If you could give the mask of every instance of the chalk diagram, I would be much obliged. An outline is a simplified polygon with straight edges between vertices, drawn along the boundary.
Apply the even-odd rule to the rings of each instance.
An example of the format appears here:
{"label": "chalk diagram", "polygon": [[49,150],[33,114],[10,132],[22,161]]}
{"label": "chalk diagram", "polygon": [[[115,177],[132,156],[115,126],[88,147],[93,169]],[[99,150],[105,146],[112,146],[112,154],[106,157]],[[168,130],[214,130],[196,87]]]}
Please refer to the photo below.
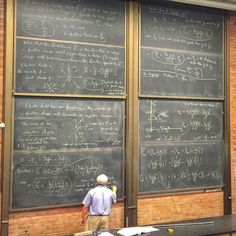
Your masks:
{"label": "chalk diagram", "polygon": [[[192,120],[193,116],[190,121],[186,120],[189,115],[183,113],[180,109],[173,117],[173,112],[174,106],[168,111],[163,110],[164,107],[161,107],[161,110],[158,109],[158,104],[154,101],[148,101],[148,107],[145,112],[145,120],[147,121],[142,131],[146,139],[154,139],[157,141],[161,141],[165,140],[172,141],[180,141],[188,134],[192,135],[199,132],[199,130],[204,129],[204,131],[209,133],[212,129],[212,120],[206,121]],[[174,121],[172,124],[172,119]]]}
{"label": "chalk diagram", "polygon": [[53,37],[55,34],[55,29],[52,23],[48,21],[36,19],[34,19],[31,18],[26,20],[23,23],[22,30],[27,34],[35,36],[46,37]]}
{"label": "chalk diagram", "polygon": [[79,83],[77,81],[78,79],[82,79],[82,76],[77,76],[77,74],[79,71],[79,69],[74,69],[69,66],[71,65],[68,65],[66,69],[67,70],[65,70],[61,68],[59,69],[63,75],[59,75],[58,77],[59,79],[63,79],[64,80],[64,84],[63,82],[62,87],[65,87],[67,83],[71,84],[77,88],[80,88]]}
{"label": "chalk diagram", "polygon": [[45,92],[50,93],[56,93],[56,90],[59,88],[56,87],[56,83],[51,82],[50,78],[49,81],[45,83],[44,83],[43,87],[45,91]]}
{"label": "chalk diagram", "polygon": [[[118,139],[117,134],[117,126],[113,121],[113,125],[111,124],[106,123],[106,121],[103,125],[100,121],[96,121],[92,118],[97,118],[92,115],[91,117],[87,117],[87,123],[89,118],[90,119],[92,120],[88,123],[87,124],[84,118],[78,119],[73,119],[74,140],[74,143],[69,144],[65,144],[65,146],[76,145],[74,146],[93,147],[98,147],[100,143],[102,144],[106,143],[110,143],[113,145],[119,145],[122,141]],[[95,137],[94,135],[95,129],[100,129],[96,132],[99,132],[101,135],[97,138],[93,138]],[[89,134],[87,138],[86,134]]]}
{"label": "chalk diagram", "polygon": [[81,132],[81,128],[86,126],[81,126],[82,123],[84,123],[84,119],[79,119],[81,120],[75,119],[73,119],[74,129],[74,143],[77,144],[78,142],[83,143],[85,143],[84,134],[82,130]]}
{"label": "chalk diagram", "polygon": [[[160,133],[169,133],[170,130],[178,130],[182,131],[182,128],[174,128],[164,124],[166,121],[169,117],[168,111],[159,112],[158,109],[156,102],[150,101],[150,107],[146,114],[148,114],[149,127],[144,130],[146,131],[148,136],[150,136],[150,134],[156,131]],[[162,123],[163,125],[156,127],[158,123]]]}

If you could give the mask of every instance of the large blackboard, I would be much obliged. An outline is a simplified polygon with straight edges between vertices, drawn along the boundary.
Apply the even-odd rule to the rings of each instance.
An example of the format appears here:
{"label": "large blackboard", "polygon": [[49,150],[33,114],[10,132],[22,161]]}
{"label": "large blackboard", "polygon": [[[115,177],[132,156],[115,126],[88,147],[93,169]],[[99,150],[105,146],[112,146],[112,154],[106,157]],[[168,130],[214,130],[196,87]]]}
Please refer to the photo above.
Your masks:
{"label": "large blackboard", "polygon": [[53,94],[77,94],[100,95],[106,95],[117,96],[124,95],[125,91],[124,66],[124,48],[114,47],[109,47],[89,45],[85,45],[57,42],[49,42],[37,40],[21,39],[17,39],[17,44],[16,51],[17,55],[16,60],[16,91],[19,92],[38,93]]}
{"label": "large blackboard", "polygon": [[65,99],[54,99],[21,97],[15,99],[14,138],[13,163],[13,187],[12,208],[19,208],[36,207],[65,204],[72,204],[81,203],[86,193],[91,187],[95,185],[96,176],[101,173],[107,174],[110,179],[110,183],[118,186],[118,196],[120,199],[123,195],[123,128],[124,105],[123,101]]}
{"label": "large blackboard", "polygon": [[139,172],[140,178],[140,192],[190,188],[220,186],[223,181],[223,174],[222,170],[223,162],[223,104],[219,102],[188,101],[148,99],[144,99],[140,101],[140,158]]}
{"label": "large blackboard", "polygon": [[125,19],[125,1],[119,0],[73,0],[39,0],[17,0],[17,35],[20,36],[44,38],[71,41],[75,41],[119,45],[124,45]]}
{"label": "large blackboard", "polygon": [[199,97],[218,98],[222,98],[224,93],[223,78],[223,21],[223,14],[218,12],[207,12],[197,8],[190,10],[185,9],[182,7],[171,7],[142,4],[141,11],[141,60],[140,93],[144,95],[169,96]]}

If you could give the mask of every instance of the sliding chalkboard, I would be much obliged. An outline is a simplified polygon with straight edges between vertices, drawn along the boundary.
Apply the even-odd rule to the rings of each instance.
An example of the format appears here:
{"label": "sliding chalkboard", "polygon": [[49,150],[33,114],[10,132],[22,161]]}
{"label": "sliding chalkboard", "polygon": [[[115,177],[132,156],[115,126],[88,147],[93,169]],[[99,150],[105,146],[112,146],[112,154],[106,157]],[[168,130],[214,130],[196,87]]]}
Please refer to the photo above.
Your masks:
{"label": "sliding chalkboard", "polygon": [[70,0],[66,1],[62,0],[44,0],[40,1],[36,0],[18,0],[16,6],[17,13],[16,42],[16,59],[15,82],[15,91],[22,93],[63,94],[97,95],[102,96],[125,96],[125,91],[125,1],[119,0],[103,0],[99,1],[93,0]]}
{"label": "sliding chalkboard", "polygon": [[110,183],[118,186],[118,196],[120,199],[123,195],[123,127],[124,105],[123,101],[98,100],[59,99],[57,98],[53,99],[25,97],[15,98],[14,139],[13,162],[13,187],[12,208],[18,208],[39,207],[44,206],[81,203],[87,191],[95,184],[96,176],[101,173],[107,174],[110,179]]}
{"label": "sliding chalkboard", "polygon": [[34,37],[52,39],[71,41],[75,41],[118,45],[124,45],[125,21],[125,1],[119,0],[73,0],[39,0],[17,0],[17,36]]}
{"label": "sliding chalkboard", "polygon": [[221,54],[223,51],[223,14],[218,12],[212,12],[195,8],[191,10],[188,10],[182,7],[170,7],[158,5],[154,5],[142,4],[141,11],[141,44],[142,46],[174,49],[188,51],[194,51],[202,53],[212,53]]}
{"label": "sliding chalkboard", "polygon": [[200,54],[196,52],[186,52],[179,51],[148,48],[142,48],[141,53],[141,93],[145,95],[173,96],[202,97],[207,97],[211,98],[216,97],[222,97],[224,92],[223,81],[223,60],[222,55],[212,54]]}
{"label": "sliding chalkboard", "polygon": [[108,149],[94,151],[90,150],[80,151],[68,151],[64,152],[55,150],[39,151],[34,151],[14,152],[13,183],[13,195],[12,206],[14,209],[44,206],[81,203],[88,190],[95,186],[97,174],[104,173],[109,177],[109,185],[113,184],[117,185],[119,198],[123,197],[123,180],[122,163],[123,148],[112,148]]}
{"label": "sliding chalkboard", "polygon": [[222,157],[223,153],[222,142],[216,142],[194,143],[189,142],[173,143],[143,143],[140,148],[141,157],[140,162],[139,189],[140,192],[150,192],[191,189],[197,188],[222,187],[223,185],[223,161]]}
{"label": "sliding chalkboard", "polygon": [[173,7],[142,4],[141,7],[141,54],[140,83],[140,92],[142,95],[161,96],[171,96],[217,98],[223,98],[224,94],[223,75],[224,77],[223,64],[223,23],[224,17],[223,13],[208,11],[196,8],[191,10],[185,9],[182,7]]}
{"label": "sliding chalkboard", "polygon": [[119,101],[94,100],[62,99],[30,98],[16,98],[15,105],[14,138],[14,150],[40,150],[55,149],[78,148],[93,148],[114,147],[123,146],[123,102]]}
{"label": "sliding chalkboard", "polygon": [[16,91],[19,92],[38,93],[51,94],[77,94],[98,95],[123,96],[125,92],[124,65],[124,48],[114,47],[110,46],[108,47],[96,45],[86,45],[67,43],[36,40],[22,39],[17,39],[16,51],[17,55],[16,60]]}
{"label": "sliding chalkboard", "polygon": [[222,103],[218,102],[187,101],[169,100],[150,100],[140,100],[140,139],[141,143],[145,142],[182,141],[190,141],[194,142],[201,141],[216,141],[223,139],[223,110]]}
{"label": "sliding chalkboard", "polygon": [[[140,139],[140,163],[139,167],[140,171],[140,192],[153,191],[158,191],[172,189],[177,189],[216,186],[222,185],[223,173],[222,175],[223,157],[223,104],[220,102],[185,101],[152,99],[144,99],[140,101],[140,129],[139,133]],[[188,176],[182,177],[186,174]]]}

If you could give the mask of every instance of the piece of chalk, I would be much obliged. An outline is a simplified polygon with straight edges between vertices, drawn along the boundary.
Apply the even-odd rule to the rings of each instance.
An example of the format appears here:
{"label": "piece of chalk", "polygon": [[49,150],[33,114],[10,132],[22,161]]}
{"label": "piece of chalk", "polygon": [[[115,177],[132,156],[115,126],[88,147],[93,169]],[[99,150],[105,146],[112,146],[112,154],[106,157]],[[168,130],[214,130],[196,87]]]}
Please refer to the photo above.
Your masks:
{"label": "piece of chalk", "polygon": [[174,229],[170,228],[169,228],[166,230],[170,233],[173,233],[174,231]]}

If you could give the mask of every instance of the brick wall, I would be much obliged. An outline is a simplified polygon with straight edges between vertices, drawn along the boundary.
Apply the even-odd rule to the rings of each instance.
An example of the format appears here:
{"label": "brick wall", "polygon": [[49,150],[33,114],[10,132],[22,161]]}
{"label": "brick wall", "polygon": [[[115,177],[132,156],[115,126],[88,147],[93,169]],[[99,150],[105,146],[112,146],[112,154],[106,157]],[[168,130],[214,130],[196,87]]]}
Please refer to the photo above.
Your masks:
{"label": "brick wall", "polygon": [[232,211],[235,215],[236,213],[236,161],[236,13],[232,14],[231,13],[229,26],[230,32],[229,38],[230,46],[230,127],[231,137],[230,141],[231,145],[231,169],[232,191]]}
{"label": "brick wall", "polygon": [[214,216],[218,216],[223,214],[223,192],[209,192],[207,193],[201,193],[183,194],[171,196],[167,196],[147,198],[140,198],[138,202],[138,224],[140,225],[161,223],[171,221],[175,221],[189,219],[194,219]]}
{"label": "brick wall", "polygon": [[[83,226],[80,226],[79,219],[81,211],[81,207],[72,207],[70,208],[66,208],[47,210],[43,210],[28,212],[23,212],[13,213],[10,215],[9,234],[11,236],[17,236],[21,235],[30,236],[59,236],[77,232],[83,231]],[[112,211],[110,225],[111,228],[117,228],[123,226],[123,208],[124,208],[122,203],[118,203],[113,206]]]}
{"label": "brick wall", "polygon": [[[182,194],[170,196],[152,197],[139,198],[138,203],[138,223],[139,225],[160,223],[168,221],[198,218],[221,215],[223,214],[223,192],[203,192],[187,194]],[[42,236],[53,235],[58,236],[75,232],[82,231],[82,227],[80,226],[78,221],[81,210],[81,207],[69,207],[65,208],[46,210],[39,210],[27,212],[16,212],[10,214],[9,229],[9,235],[12,236],[25,235]],[[234,199],[236,196],[236,13],[231,15],[230,20],[230,90],[231,142],[232,173],[233,213],[236,213],[236,200]],[[111,228],[122,227],[124,223],[123,203],[118,203],[113,208],[110,225]],[[3,85],[3,21],[3,9],[4,1],[0,0],[0,84]],[[2,92],[2,86],[0,86],[0,121],[2,118],[2,103],[3,99]],[[1,168],[2,161],[0,161],[0,166]],[[0,200],[2,195],[0,191]],[[1,133],[0,135],[0,143],[1,141]],[[1,180],[0,185],[2,186]]]}

